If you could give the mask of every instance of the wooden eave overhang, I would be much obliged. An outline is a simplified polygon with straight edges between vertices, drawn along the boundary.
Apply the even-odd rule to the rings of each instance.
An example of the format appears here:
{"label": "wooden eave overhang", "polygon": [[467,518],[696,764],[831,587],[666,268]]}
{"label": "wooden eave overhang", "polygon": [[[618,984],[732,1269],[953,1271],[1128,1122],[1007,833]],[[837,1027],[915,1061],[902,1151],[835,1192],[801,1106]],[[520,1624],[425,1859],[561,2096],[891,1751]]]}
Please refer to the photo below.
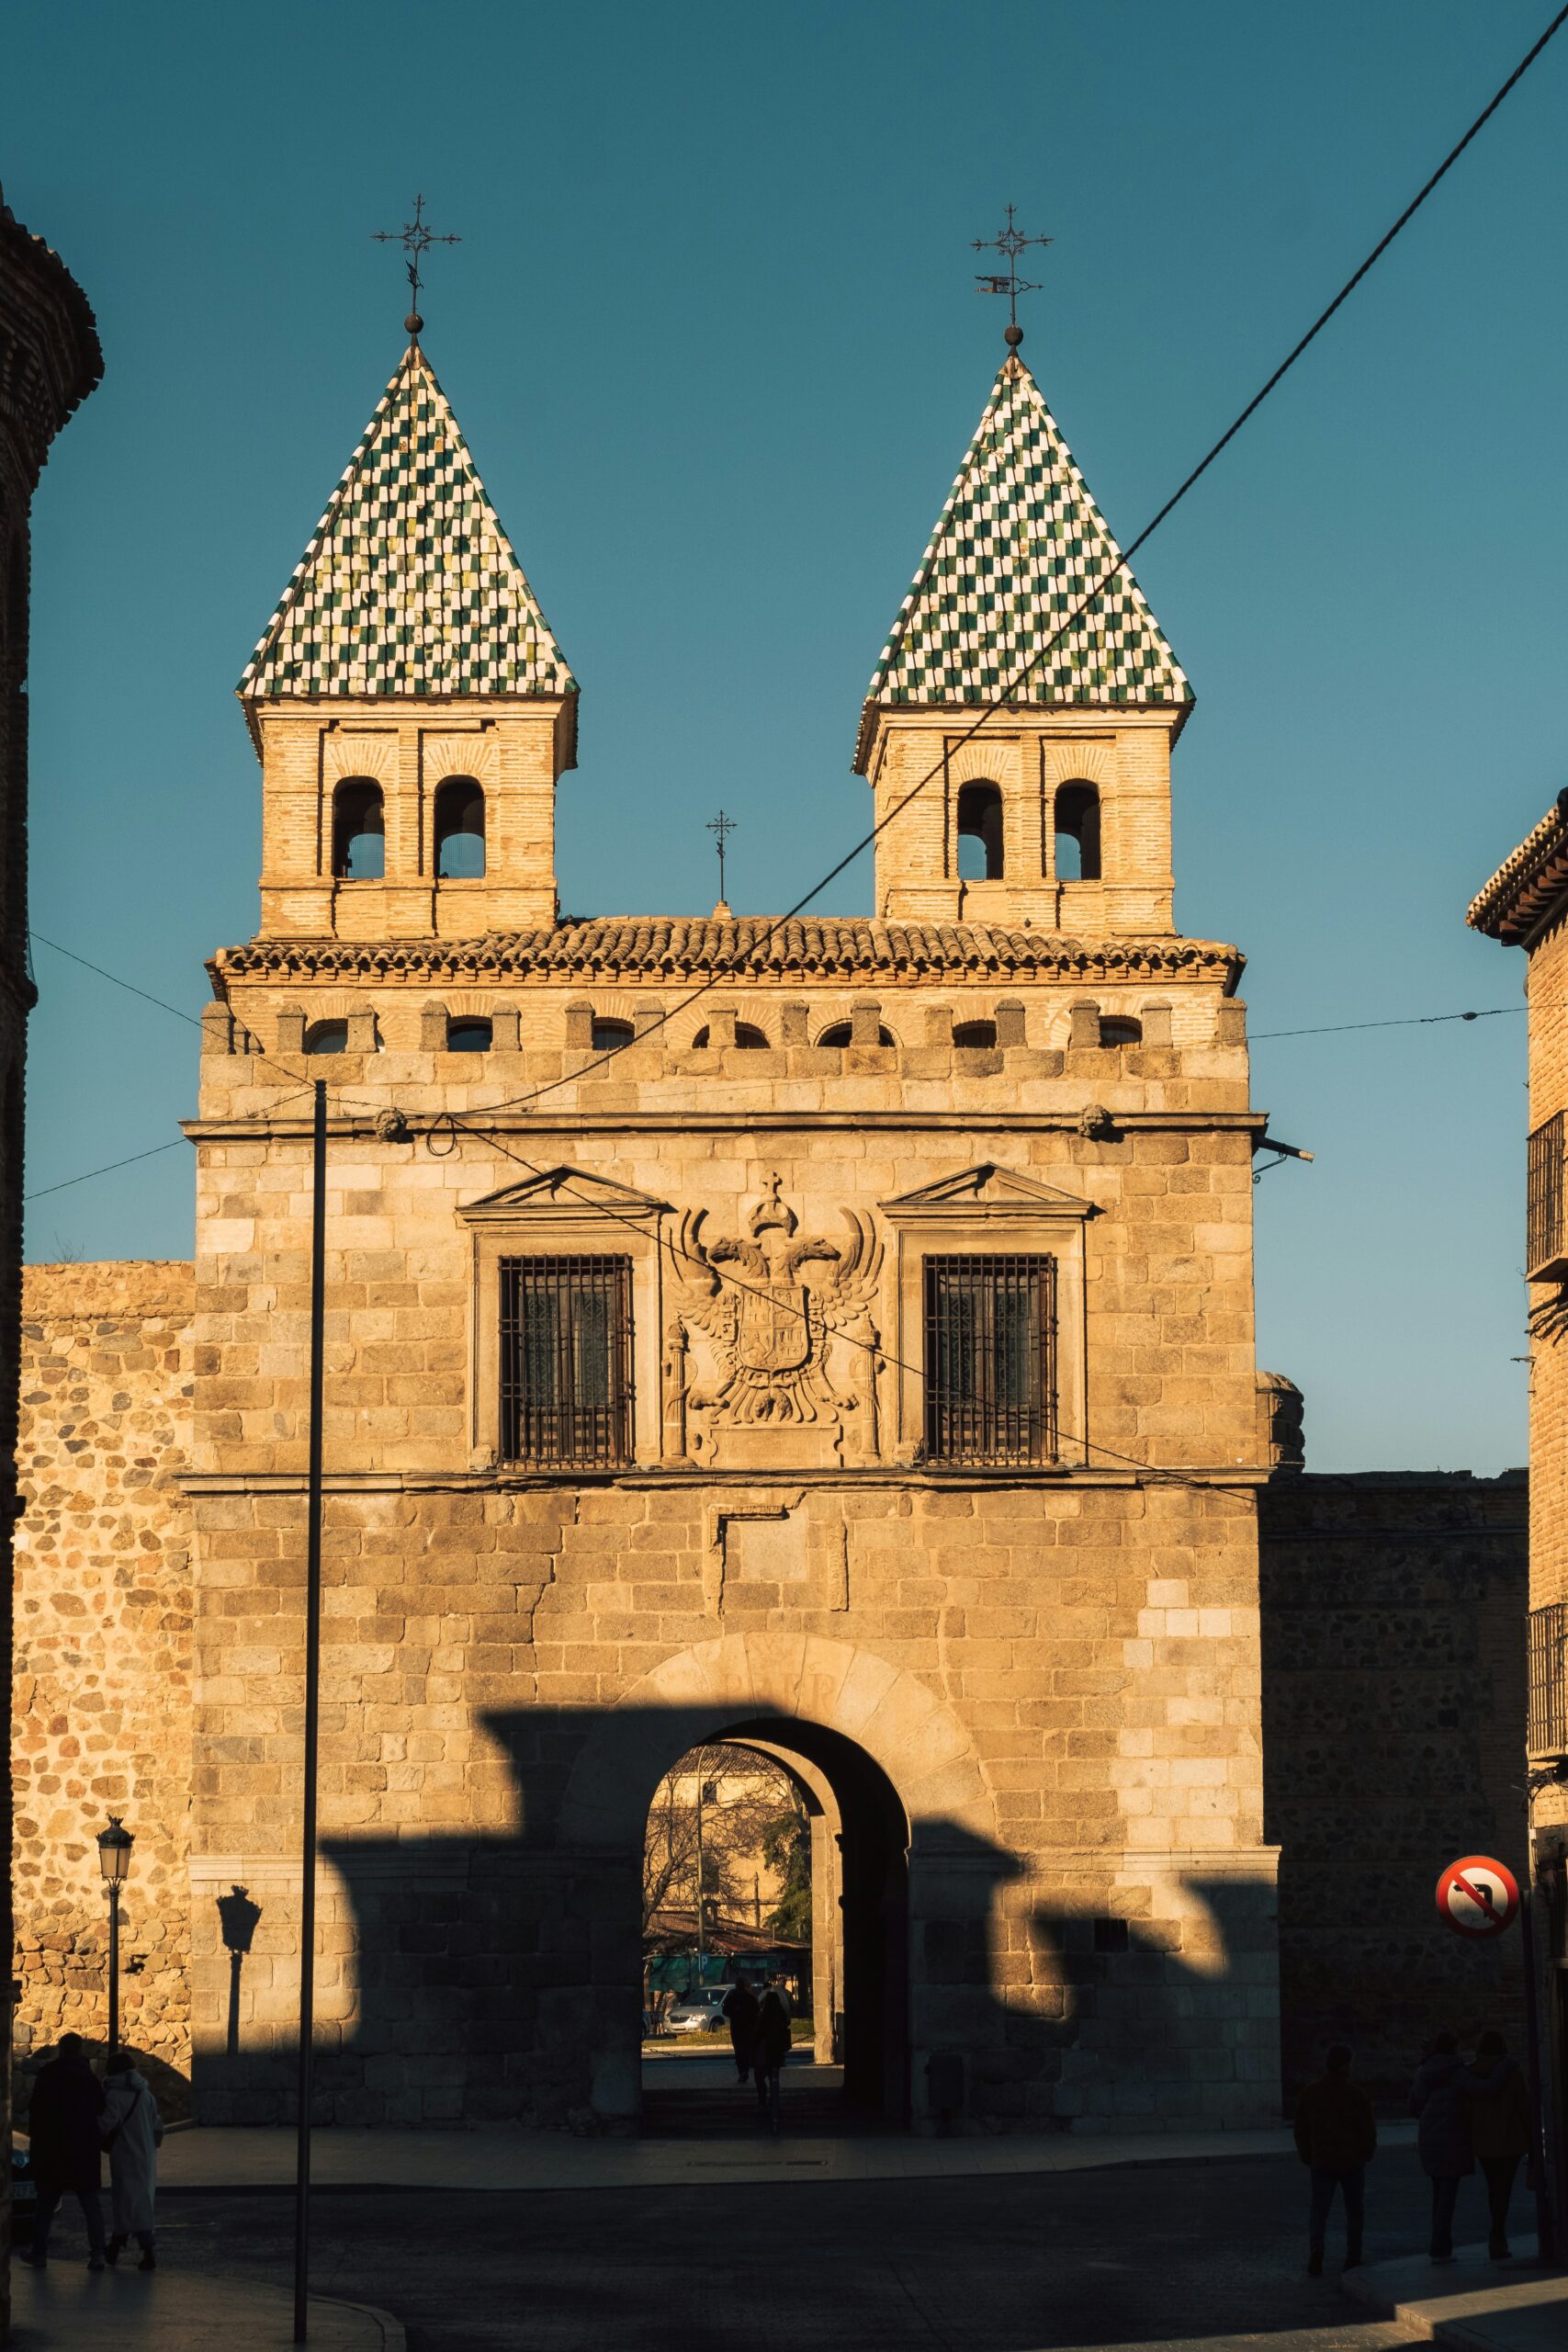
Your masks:
{"label": "wooden eave overhang", "polygon": [[1511,946],[1526,944],[1552,912],[1568,899],[1568,811],[1555,805],[1492,876],[1472,902],[1466,917],[1470,926]]}

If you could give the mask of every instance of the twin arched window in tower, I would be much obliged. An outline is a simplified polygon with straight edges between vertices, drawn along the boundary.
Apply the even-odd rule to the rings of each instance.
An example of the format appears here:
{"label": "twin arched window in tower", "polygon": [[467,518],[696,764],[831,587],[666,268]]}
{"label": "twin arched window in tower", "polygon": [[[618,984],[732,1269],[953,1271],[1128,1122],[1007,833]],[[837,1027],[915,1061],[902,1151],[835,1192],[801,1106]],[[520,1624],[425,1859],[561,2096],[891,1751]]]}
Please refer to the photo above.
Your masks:
{"label": "twin arched window in tower", "polygon": [[[1051,875],[1059,881],[1093,881],[1101,877],[1100,797],[1094,784],[1077,780],[1062,784],[1055,792],[1051,814],[1052,846]],[[987,780],[963,784],[957,799],[957,876],[964,882],[1002,880],[1006,872],[1002,793],[998,786]]]}
{"label": "twin arched window in tower", "polygon": [[485,802],[483,790],[472,777],[455,776],[445,779],[436,789],[434,808],[434,870],[438,879],[482,879],[486,872]]}
{"label": "twin arched window in tower", "polygon": [[[332,873],[340,880],[379,880],[385,877],[386,820],[382,787],[371,778],[351,777],[337,784],[333,796]],[[453,776],[441,781],[434,795],[434,872],[438,880],[482,879],[486,870],[485,798],[481,786],[470,776]]]}

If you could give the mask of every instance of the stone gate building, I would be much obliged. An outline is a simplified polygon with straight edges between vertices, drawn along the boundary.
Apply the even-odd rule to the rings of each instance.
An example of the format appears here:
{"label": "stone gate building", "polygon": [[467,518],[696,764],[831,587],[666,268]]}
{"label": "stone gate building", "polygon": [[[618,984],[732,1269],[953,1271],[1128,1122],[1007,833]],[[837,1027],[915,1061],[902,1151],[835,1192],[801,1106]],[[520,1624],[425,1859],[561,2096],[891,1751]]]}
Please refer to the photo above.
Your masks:
{"label": "stone gate building", "polygon": [[200,1065],[197,1263],[30,1269],[24,1332],[17,1771],[23,2042],[103,2030],[102,1916],[90,1839],[112,1803],[138,1836],[124,1915],[126,2030],[168,2099],[218,2120],[290,2115],[298,1973],[310,1079],[331,1084],[319,2098],[338,2120],[630,2124],[639,2109],[640,1865],[646,1812],[662,1774],[699,1740],[734,1740],[784,1764],[813,1820],[815,2018],[857,2098],[919,2126],[946,2114],[982,2129],[1269,2120],[1287,2076],[1347,2030],[1390,2091],[1437,2014],[1472,2030],[1513,2005],[1507,1954],[1435,1935],[1429,1889],[1440,1859],[1517,1839],[1508,1725],[1522,1721],[1520,1480],[1304,1478],[1292,1385],[1253,1368],[1250,1096],[1238,953],[1173,930],[1168,774],[1191,691],[1126,575],[1069,620],[1115,550],[1031,375],[1010,355],[872,682],[856,751],[879,830],[873,920],[559,919],[554,880],[555,790],[575,756],[577,690],[418,345],[407,351],[241,685],[263,775],[262,925],[215,959]]}
{"label": "stone gate building", "polygon": [[[1125,572],[1049,643],[1117,551],[1030,373],[1010,352],[874,677],[855,752],[877,822],[874,920],[559,919],[554,874],[555,792],[575,758],[578,691],[417,342],[402,360],[242,681],[265,804],[259,933],[215,957],[201,1067],[192,1498],[197,1688],[190,1844],[195,2093],[209,2116],[272,2113],[290,2080],[299,1796],[310,1077],[331,1080],[323,1801],[325,2101],[343,2118],[635,2118],[638,2103],[638,1860],[649,1794],[698,1736],[747,1740],[788,1761],[820,1820],[819,2007],[841,2013],[850,2089],[897,2118],[956,2107],[983,2125],[1162,2115],[1249,2122],[1278,2107],[1273,1863],[1261,1809],[1250,1161],[1256,1142],[1236,951],[1174,930],[1168,776],[1191,688]],[[248,1951],[224,1947],[233,1886],[256,1913]],[[976,724],[1010,674],[1039,655],[1012,700]]]}

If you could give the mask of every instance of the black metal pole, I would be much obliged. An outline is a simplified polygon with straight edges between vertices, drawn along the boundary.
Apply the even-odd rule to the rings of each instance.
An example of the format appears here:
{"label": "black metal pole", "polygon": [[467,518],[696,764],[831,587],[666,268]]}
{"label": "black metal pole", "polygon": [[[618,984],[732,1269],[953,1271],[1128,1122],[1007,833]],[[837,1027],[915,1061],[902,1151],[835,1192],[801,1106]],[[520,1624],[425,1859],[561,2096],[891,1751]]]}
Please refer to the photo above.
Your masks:
{"label": "black metal pole", "polygon": [[109,1919],[108,1993],[108,2056],[112,2059],[119,2047],[118,2011],[118,1884],[111,1881],[108,1887]]}
{"label": "black metal pole", "polygon": [[321,1623],[321,1569],[327,1109],[327,1083],[314,1083],[310,1295],[308,1498],[306,1541],[304,1743],[298,2128],[294,2289],[294,2342],[304,2344],[308,2334],[309,2217],[313,2041],[313,1965],[314,1962]]}
{"label": "black metal pole", "polygon": [[1546,2265],[1557,2260],[1557,2232],[1552,2190],[1557,2152],[1553,2144],[1552,2120],[1545,2093],[1546,2071],[1543,2067],[1541,1992],[1535,1933],[1533,1886],[1527,1882],[1520,1903],[1526,2003],[1526,2031],[1532,2139],[1531,2159],[1538,2232],[1538,2260]]}

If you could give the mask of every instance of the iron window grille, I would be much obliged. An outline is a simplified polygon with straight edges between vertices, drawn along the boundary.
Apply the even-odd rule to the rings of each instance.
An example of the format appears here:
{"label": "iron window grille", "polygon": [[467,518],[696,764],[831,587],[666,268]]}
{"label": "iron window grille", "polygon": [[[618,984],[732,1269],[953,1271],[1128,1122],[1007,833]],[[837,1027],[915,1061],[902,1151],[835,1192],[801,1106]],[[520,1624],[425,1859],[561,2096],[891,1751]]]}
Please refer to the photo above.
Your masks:
{"label": "iron window grille", "polygon": [[1533,1272],[1561,1261],[1564,1253],[1564,1114],[1561,1112],[1529,1134],[1527,1186],[1527,1272]]}
{"label": "iron window grille", "polygon": [[1559,1757],[1568,1754],[1568,1602],[1558,1602],[1530,1611],[1528,1620],[1529,1657],[1528,1750],[1531,1755]]}
{"label": "iron window grille", "polygon": [[560,1467],[606,1467],[626,1464],[631,1457],[631,1260],[625,1256],[581,1256],[502,1258],[500,1329],[501,1452],[506,1461]]}
{"label": "iron window grille", "polygon": [[924,1453],[931,1461],[998,1466],[1048,1465],[1057,1459],[1055,1259],[1046,1255],[974,1255],[930,1257],[924,1261],[925,1377]]}

